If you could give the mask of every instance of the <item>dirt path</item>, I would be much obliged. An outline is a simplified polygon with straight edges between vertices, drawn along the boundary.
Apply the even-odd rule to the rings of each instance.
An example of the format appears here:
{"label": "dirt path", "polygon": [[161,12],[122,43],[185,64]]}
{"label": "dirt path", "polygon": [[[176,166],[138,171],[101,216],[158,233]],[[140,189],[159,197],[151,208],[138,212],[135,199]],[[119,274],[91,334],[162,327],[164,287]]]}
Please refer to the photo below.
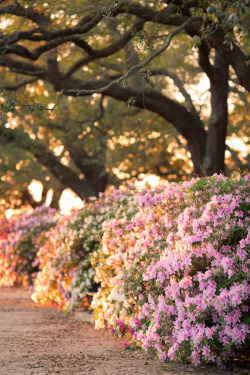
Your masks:
{"label": "dirt path", "polygon": [[[203,368],[193,371],[189,367],[173,365],[162,366],[154,360],[138,352],[122,351],[125,340],[111,338],[108,332],[95,330],[92,325],[79,321],[89,319],[89,313],[82,313],[67,315],[57,309],[35,305],[30,299],[30,294],[19,288],[0,288],[0,375],[29,375],[33,374],[44,375],[52,375],[56,374],[65,375],[139,375],[146,374],[153,375],[160,374],[165,375],[188,374],[219,374],[220,372]],[[234,374],[248,374],[247,370],[233,370]]]}

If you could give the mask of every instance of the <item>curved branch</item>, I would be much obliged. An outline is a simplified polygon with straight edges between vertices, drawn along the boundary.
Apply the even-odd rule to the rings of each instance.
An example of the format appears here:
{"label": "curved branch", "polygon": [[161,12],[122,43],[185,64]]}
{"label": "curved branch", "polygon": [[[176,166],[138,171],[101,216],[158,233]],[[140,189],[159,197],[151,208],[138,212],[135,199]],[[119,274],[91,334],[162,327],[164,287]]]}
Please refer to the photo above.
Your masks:
{"label": "curved branch", "polygon": [[246,160],[246,163],[243,163],[238,156],[238,152],[234,150],[227,144],[226,145],[226,150],[228,150],[231,154],[232,160],[236,163],[237,167],[241,169],[242,170],[246,170],[250,171],[250,163],[249,156]]}
{"label": "curved branch", "polygon": [[138,31],[142,30],[145,21],[138,19],[130,29],[130,30],[125,33],[115,42],[109,46],[99,50],[95,50],[84,41],[77,37],[71,39],[77,46],[82,48],[90,55],[79,60],[71,66],[64,76],[65,79],[69,77],[84,65],[94,60],[112,55],[122,49],[133,37]]}
{"label": "curved branch", "polygon": [[69,78],[78,70],[82,67],[86,65],[94,60],[95,60],[95,58],[91,56],[87,56],[85,57],[80,59],[73,64],[71,66],[68,70],[63,76],[63,79],[65,79]]}
{"label": "curved branch", "polygon": [[111,55],[115,53],[124,47],[135,35],[138,31],[142,30],[145,21],[141,19],[137,19],[132,27],[126,32],[115,42],[109,46],[99,50],[95,50],[90,47],[85,41],[83,41],[78,37],[73,38],[72,40],[75,44],[83,49],[90,55],[97,58],[106,57]]}
{"label": "curved branch", "polygon": [[0,57],[0,66],[3,66],[9,68],[12,72],[19,73],[25,75],[36,76],[37,78],[41,78],[45,79],[47,74],[47,72],[42,68],[36,65],[36,66],[25,62],[8,57],[4,56],[5,57]]}
{"label": "curved branch", "polygon": [[10,14],[24,18],[26,18],[32,21],[38,25],[42,28],[46,28],[50,23],[50,20],[48,16],[46,16],[44,12],[42,12],[38,9],[31,7],[26,8],[15,2],[15,4],[8,4],[8,3],[4,6],[5,5],[0,5],[0,15],[3,14]]}
{"label": "curved branch", "polygon": [[[156,11],[150,8],[133,3],[129,1],[123,1],[117,7],[117,3],[109,9],[102,8],[83,17],[75,27],[67,27],[63,29],[49,30],[50,29],[45,30],[51,21],[49,19],[44,13],[40,13],[31,7],[27,8],[22,7],[19,5],[0,6],[0,14],[12,14],[16,16],[28,18],[39,25],[39,29],[36,29],[36,35],[34,31],[20,32],[11,35],[14,42],[23,39],[35,41],[52,40],[56,38],[73,35],[86,33],[94,27],[105,17],[115,17],[120,14],[130,14],[138,17],[146,21],[150,21],[155,23],[159,23],[171,26],[181,26],[189,17],[178,14],[171,14],[165,9],[161,11]],[[198,26],[196,21],[193,23],[187,24],[186,27],[187,31],[196,32]],[[41,35],[37,35],[37,31],[41,31]],[[201,24],[202,20],[200,19],[198,23]]]}
{"label": "curved branch", "polygon": [[18,83],[14,85],[5,85],[3,84],[2,86],[5,90],[10,91],[15,91],[21,88],[27,86],[25,85],[31,84],[37,81],[39,79],[35,78],[31,78],[33,79],[26,80]]}
{"label": "curved branch", "polygon": [[[101,22],[104,17],[115,17],[121,14],[129,14],[138,17],[146,22],[151,22],[161,24],[168,26],[180,26],[191,18],[184,10],[197,3],[191,1],[186,3],[183,9],[183,14],[170,13],[168,7],[160,11],[128,1],[122,1],[118,4],[116,3],[109,8],[100,8],[95,12],[90,13],[86,16],[74,27],[68,27],[61,29],[56,28],[51,30],[51,22],[48,16],[43,12],[31,7],[25,8],[16,3],[11,5],[6,5],[2,4],[0,7],[0,14],[11,14],[29,19],[36,23],[39,27],[30,31],[19,32],[9,35],[4,35],[0,44],[2,47],[13,44],[20,40],[25,39],[33,41],[53,41],[54,47],[70,40],[70,36],[74,36],[86,33],[92,29]],[[207,38],[211,46],[215,48],[227,61],[234,69],[241,85],[250,91],[250,70],[249,59],[244,53],[240,46],[235,43],[228,45],[223,43],[225,39],[225,34],[222,28],[218,26],[215,32]],[[23,57],[27,57],[34,60],[38,58],[42,53],[52,48],[48,43],[31,52],[28,51],[19,46],[13,49],[9,49],[7,53],[15,53]],[[184,29],[191,35],[198,35],[203,19],[198,17],[191,22],[186,23]],[[54,40],[58,38],[67,38],[64,40]],[[73,71],[77,70],[76,66]]]}
{"label": "curved branch", "polygon": [[111,82],[105,86],[97,89],[85,90],[84,89],[80,90],[73,90],[75,89],[68,90],[64,89],[63,88],[62,93],[66,95],[75,95],[79,96],[88,94],[99,93],[103,93],[107,90],[114,85],[118,84],[125,80],[126,80],[134,73],[139,71],[149,64],[151,61],[163,52],[168,48],[174,36],[178,34],[187,27],[188,24],[190,24],[196,20],[200,19],[200,17],[194,16],[190,18],[179,27],[172,32],[170,32],[165,43],[164,44],[160,49],[155,52],[147,59],[142,63],[135,65],[130,69],[128,70],[126,74],[123,75],[117,79]]}
{"label": "curved branch", "polygon": [[200,66],[206,74],[210,80],[214,80],[215,78],[215,73],[213,65],[210,62],[209,57],[210,49],[205,41],[202,41],[202,43],[199,47],[199,57],[198,61]]}
{"label": "curved branch", "polygon": [[[173,14],[166,8],[160,11],[157,11],[151,8],[130,2],[131,1],[122,1],[118,6],[114,5],[114,6],[110,11],[110,15],[115,16],[122,13],[134,15],[143,19],[147,21],[153,22],[158,24],[162,24],[170,26],[180,26],[189,19],[189,16],[182,15],[177,13]],[[198,18],[192,22],[185,25],[185,29],[190,32],[196,32],[198,27],[202,22],[202,18]]]}
{"label": "curved branch", "polygon": [[234,42],[230,45],[225,44],[224,41],[225,35],[222,29],[218,27],[216,32],[208,39],[211,46],[217,50],[226,60],[228,64],[232,66],[238,78],[240,85],[244,87],[246,90],[250,91],[250,58],[246,56],[240,47]]}
{"label": "curved branch", "polygon": [[195,115],[199,116],[199,115],[192,101],[192,99],[190,95],[185,89],[182,82],[178,76],[174,73],[166,69],[162,68],[163,69],[156,69],[148,70],[150,76],[158,75],[162,75],[167,76],[172,79],[175,85],[176,85],[180,92],[183,96],[186,102],[190,112],[194,114]]}
{"label": "curved branch", "polygon": [[95,65],[96,64],[102,67],[119,72],[124,74],[124,70],[121,64],[116,63],[109,61],[104,60],[106,59],[99,59],[95,61]]}
{"label": "curved branch", "polygon": [[[90,14],[85,17],[75,26],[71,28],[58,29],[50,31],[48,28],[51,24],[50,18],[43,12],[41,12],[37,9],[30,7],[26,8],[18,4],[14,5],[0,6],[0,14],[9,14],[28,19],[32,21],[38,25],[41,31],[41,35],[33,35],[25,34],[26,39],[39,41],[46,40],[52,40],[59,37],[68,36],[78,34],[82,34],[88,32],[102,20],[104,13],[102,9],[97,10],[95,13],[91,12]],[[20,35],[24,35],[21,32]]]}

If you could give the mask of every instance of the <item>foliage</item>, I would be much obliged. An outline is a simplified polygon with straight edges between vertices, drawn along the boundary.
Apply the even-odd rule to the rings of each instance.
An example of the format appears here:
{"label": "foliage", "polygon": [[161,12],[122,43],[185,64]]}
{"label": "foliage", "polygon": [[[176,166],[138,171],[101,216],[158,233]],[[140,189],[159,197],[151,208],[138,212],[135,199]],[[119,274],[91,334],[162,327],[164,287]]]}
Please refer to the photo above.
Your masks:
{"label": "foliage", "polygon": [[37,110],[41,112],[47,108],[43,107],[40,103],[33,103],[30,99],[30,103],[28,102],[29,98],[26,92],[22,97],[14,92],[15,93],[12,93],[4,88],[3,84],[1,87],[0,85],[0,92],[2,99],[4,99],[0,104],[0,116],[4,116],[2,115],[10,113],[15,113],[21,110],[30,114]]}
{"label": "foliage", "polygon": [[211,2],[207,2],[209,6],[207,8],[203,15],[203,19],[205,24],[212,20],[212,26],[210,25],[211,32],[213,32],[214,27],[213,23],[218,25],[223,25],[226,31],[224,43],[227,44],[231,42],[234,38],[234,28],[237,28],[239,32],[243,31],[246,33],[248,29],[249,23],[247,16],[247,13],[249,16],[249,0],[242,0],[238,1],[233,0],[229,1],[216,1],[211,4]]}

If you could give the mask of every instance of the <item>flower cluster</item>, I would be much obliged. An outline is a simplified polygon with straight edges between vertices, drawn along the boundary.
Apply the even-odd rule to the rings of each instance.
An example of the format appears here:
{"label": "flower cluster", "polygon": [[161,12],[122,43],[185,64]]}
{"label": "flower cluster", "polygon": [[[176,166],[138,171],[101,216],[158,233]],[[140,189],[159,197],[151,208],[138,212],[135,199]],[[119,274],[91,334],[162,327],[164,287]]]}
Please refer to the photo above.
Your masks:
{"label": "flower cluster", "polygon": [[123,333],[126,327],[132,341],[146,351],[150,350],[156,353],[160,360],[187,360],[197,365],[202,361],[221,363],[237,353],[244,346],[249,345],[250,333],[249,326],[250,288],[249,284],[250,264],[249,255],[250,245],[250,218],[249,177],[228,179],[218,174],[208,178],[191,180],[180,185],[172,184],[158,193],[142,195],[139,200],[139,212],[129,220],[114,220],[105,224],[102,250],[105,255],[105,264],[98,266],[96,274],[104,289],[95,296],[92,305],[97,314],[97,328],[107,322],[115,333]]}
{"label": "flower cluster", "polygon": [[[34,264],[39,265],[39,271],[34,282],[34,291],[32,298],[35,302],[49,303],[53,301],[60,304],[62,297],[62,291],[60,288],[58,280],[60,273],[64,272],[58,259],[63,258],[63,253],[67,254],[67,248],[65,242],[65,233],[69,217],[65,216],[61,216],[58,221],[55,227],[51,228],[50,230],[43,234],[44,240],[43,246],[39,247]],[[58,268],[55,266],[59,264]]]}
{"label": "flower cluster", "polygon": [[70,309],[76,307],[83,307],[86,303],[86,297],[95,289],[94,274],[95,264],[99,262],[99,250],[103,233],[102,224],[117,216],[121,218],[125,215],[125,210],[130,211],[132,206],[135,206],[136,196],[133,192],[126,190],[112,190],[104,194],[100,194],[99,198],[92,198],[84,206],[81,210],[76,211],[69,216],[60,218],[56,227],[52,229],[49,233],[45,234],[46,239],[44,244],[40,249],[38,253],[36,262],[40,264],[40,270],[35,281],[35,288],[32,297],[33,301],[40,301],[45,303],[53,301],[57,303],[65,309]]}
{"label": "flower cluster", "polygon": [[[26,280],[30,284],[32,284],[32,279],[35,277],[38,270],[38,265],[34,263],[37,251],[41,244],[36,242],[41,233],[46,232],[51,227],[55,225],[56,221],[55,214],[56,210],[50,208],[43,205],[35,209],[30,213],[25,213],[18,216],[15,221],[9,223],[7,231],[3,235],[1,239],[0,251],[1,253],[1,258],[6,260],[4,266],[5,272],[12,276],[9,279],[9,284],[12,285],[15,283],[21,283]],[[7,277],[1,277],[2,282]]]}

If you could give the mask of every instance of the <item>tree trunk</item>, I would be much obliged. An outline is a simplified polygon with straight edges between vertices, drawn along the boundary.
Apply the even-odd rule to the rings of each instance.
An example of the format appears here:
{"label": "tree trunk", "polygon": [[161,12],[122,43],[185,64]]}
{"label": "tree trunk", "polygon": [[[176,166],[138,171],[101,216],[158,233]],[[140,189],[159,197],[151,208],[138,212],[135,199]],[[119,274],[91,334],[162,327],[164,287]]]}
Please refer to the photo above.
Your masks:
{"label": "tree trunk", "polygon": [[229,67],[227,62],[222,55],[216,52],[214,61],[213,72],[213,79],[210,78],[211,102],[211,114],[207,138],[206,151],[206,156],[203,164],[204,168],[205,174],[209,176],[215,173],[225,173],[225,151],[226,147],[225,142],[227,133],[228,119],[228,107],[227,103],[228,95],[228,75]]}
{"label": "tree trunk", "polygon": [[50,205],[50,207],[54,208],[58,210],[60,208],[59,203],[62,193],[64,189],[62,188],[60,189],[53,189],[53,193],[52,198]]}
{"label": "tree trunk", "polygon": [[[108,174],[105,167],[106,157],[106,150],[107,146],[106,141],[106,136],[102,134],[102,139],[100,142],[100,147],[102,143],[102,148],[100,154],[95,154],[91,156],[87,153],[83,146],[80,149],[74,148],[69,144],[67,146],[71,157],[77,168],[84,174],[85,178],[86,184],[92,187],[93,193],[92,195],[98,196],[100,192],[104,192],[106,190],[108,182]],[[97,144],[99,141],[97,138],[96,140]]]}

